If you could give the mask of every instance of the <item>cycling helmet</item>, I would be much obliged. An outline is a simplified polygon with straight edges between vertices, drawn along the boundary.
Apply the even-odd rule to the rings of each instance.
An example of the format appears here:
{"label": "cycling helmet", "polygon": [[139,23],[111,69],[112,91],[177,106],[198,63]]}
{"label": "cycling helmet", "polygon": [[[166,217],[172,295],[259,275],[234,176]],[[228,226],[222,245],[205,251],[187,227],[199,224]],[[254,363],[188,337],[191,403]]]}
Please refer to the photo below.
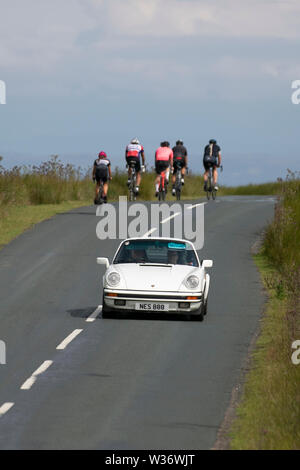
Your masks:
{"label": "cycling helmet", "polygon": [[139,140],[136,138],[135,138],[131,140],[131,144],[140,144]]}
{"label": "cycling helmet", "polygon": [[183,140],[180,139],[176,141],[176,145],[183,145]]}
{"label": "cycling helmet", "polygon": [[103,151],[101,151],[98,156],[99,158],[103,158],[101,157],[106,158],[107,158],[107,154]]}
{"label": "cycling helmet", "polygon": [[210,139],[209,143],[211,144],[215,144],[218,142],[214,139]]}
{"label": "cycling helmet", "polygon": [[167,141],[163,141],[162,143],[161,141],[161,147],[169,147],[170,145],[171,144]]}

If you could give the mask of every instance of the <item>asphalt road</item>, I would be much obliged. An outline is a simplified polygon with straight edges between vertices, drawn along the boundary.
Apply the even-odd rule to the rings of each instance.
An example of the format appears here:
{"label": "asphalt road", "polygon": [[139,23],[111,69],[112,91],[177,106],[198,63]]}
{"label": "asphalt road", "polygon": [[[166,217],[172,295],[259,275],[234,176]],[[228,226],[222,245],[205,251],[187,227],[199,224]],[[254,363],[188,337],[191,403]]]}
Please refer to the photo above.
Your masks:
{"label": "asphalt road", "polygon": [[[227,197],[205,204],[205,244],[198,257],[213,259],[208,312],[204,322],[186,321],[176,318],[146,318],[102,319],[101,312],[94,321],[86,321],[101,302],[103,267],[96,264],[96,256],[112,257],[119,242],[115,240],[98,241],[95,231],[98,220],[93,206],[59,215],[32,228],[3,249],[0,254],[0,339],[6,342],[6,365],[0,365],[0,449],[208,449],[213,446],[231,396],[232,389],[237,382],[252,337],[257,327],[264,300],[258,273],[251,257],[250,248],[267,222],[272,219],[274,202],[272,198],[258,197]],[[57,348],[74,331],[73,340]]]}

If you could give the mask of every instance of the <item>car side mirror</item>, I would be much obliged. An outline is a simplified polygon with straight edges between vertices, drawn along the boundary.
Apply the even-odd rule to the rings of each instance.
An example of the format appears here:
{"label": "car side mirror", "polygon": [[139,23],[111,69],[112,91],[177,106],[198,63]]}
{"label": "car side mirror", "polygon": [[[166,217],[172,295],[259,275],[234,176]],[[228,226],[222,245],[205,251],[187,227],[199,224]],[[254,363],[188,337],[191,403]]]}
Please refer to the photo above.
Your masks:
{"label": "car side mirror", "polygon": [[204,268],[211,268],[213,265],[213,260],[202,260],[201,265]]}
{"label": "car side mirror", "polygon": [[108,258],[104,257],[97,257],[97,264],[104,265],[105,265],[106,269],[109,267],[109,262]]}

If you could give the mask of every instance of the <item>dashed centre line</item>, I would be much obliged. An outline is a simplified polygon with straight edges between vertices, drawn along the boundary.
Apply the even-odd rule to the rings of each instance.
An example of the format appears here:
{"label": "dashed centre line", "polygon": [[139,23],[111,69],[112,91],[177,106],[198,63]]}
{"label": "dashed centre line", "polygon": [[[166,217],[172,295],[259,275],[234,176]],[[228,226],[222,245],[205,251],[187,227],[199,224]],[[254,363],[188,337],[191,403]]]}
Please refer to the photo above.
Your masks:
{"label": "dashed centre line", "polygon": [[153,232],[157,230],[157,228],[152,228],[144,234],[142,238],[147,237],[153,233]]}
{"label": "dashed centre line", "polygon": [[14,403],[12,402],[6,402],[8,403],[4,403],[0,408],[0,418],[11,409],[14,405]]}
{"label": "dashed centre line", "polygon": [[44,361],[40,367],[25,381],[21,387],[22,390],[29,390],[33,385],[36,382],[37,376],[41,374],[47,370],[53,363],[53,361],[49,360],[45,361]]}
{"label": "dashed centre line", "polygon": [[176,213],[172,215],[161,221],[161,224],[163,224],[176,217],[176,216],[180,214],[180,212],[176,212]]}
{"label": "dashed centre line", "polygon": [[75,329],[72,333],[59,344],[56,348],[58,350],[62,350],[66,348],[71,341],[83,331],[83,329]]}
{"label": "dashed centre line", "polygon": [[95,321],[97,316],[101,313],[102,309],[102,305],[99,305],[95,311],[86,319],[86,322],[93,322]]}
{"label": "dashed centre line", "polygon": [[190,206],[186,208],[189,210],[193,209],[194,208],[203,204],[204,205],[208,203],[206,202],[201,202],[203,203],[198,203]]}

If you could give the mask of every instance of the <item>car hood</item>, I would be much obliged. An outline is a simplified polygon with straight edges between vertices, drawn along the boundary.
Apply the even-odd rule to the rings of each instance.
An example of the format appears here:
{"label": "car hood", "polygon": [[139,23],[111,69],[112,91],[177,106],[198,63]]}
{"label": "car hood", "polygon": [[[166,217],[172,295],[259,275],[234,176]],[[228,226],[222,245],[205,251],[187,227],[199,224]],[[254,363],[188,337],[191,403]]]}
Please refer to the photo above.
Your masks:
{"label": "car hood", "polygon": [[113,270],[118,271],[125,282],[127,290],[146,290],[176,292],[182,287],[182,283],[189,274],[196,274],[200,277],[203,271],[197,267],[180,265],[170,265],[166,266],[162,265],[155,265],[155,266],[144,264],[119,264],[117,265],[112,265]]}

